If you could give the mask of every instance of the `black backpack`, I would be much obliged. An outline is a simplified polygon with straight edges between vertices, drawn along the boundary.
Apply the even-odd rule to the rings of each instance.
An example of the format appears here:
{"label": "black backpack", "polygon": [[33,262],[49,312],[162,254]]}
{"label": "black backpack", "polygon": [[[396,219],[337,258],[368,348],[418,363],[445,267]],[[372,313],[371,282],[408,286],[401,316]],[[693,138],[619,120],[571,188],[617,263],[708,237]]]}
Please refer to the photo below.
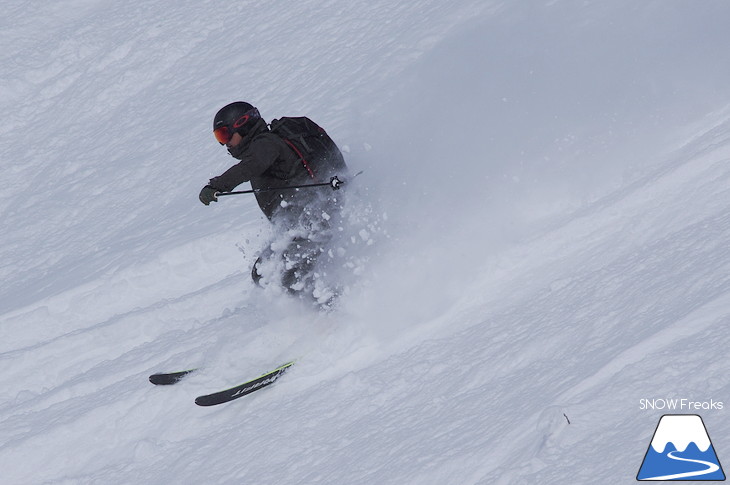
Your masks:
{"label": "black backpack", "polygon": [[281,117],[283,118],[271,120],[270,127],[271,132],[281,137],[290,148],[296,153],[310,177],[315,180],[326,180],[333,176],[345,176],[347,169],[343,155],[335,143],[320,126],[307,117]]}

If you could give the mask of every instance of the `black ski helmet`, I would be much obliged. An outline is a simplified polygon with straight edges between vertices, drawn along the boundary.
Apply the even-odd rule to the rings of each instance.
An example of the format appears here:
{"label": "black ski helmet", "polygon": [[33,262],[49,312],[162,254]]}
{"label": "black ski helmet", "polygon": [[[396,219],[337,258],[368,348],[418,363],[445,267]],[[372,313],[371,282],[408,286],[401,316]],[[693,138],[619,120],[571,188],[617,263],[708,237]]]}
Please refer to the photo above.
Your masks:
{"label": "black ski helmet", "polygon": [[227,143],[235,132],[244,136],[253,125],[256,120],[260,119],[260,115],[257,109],[252,105],[246,102],[238,101],[229,104],[220,109],[215,116],[213,129],[216,139],[222,144]]}

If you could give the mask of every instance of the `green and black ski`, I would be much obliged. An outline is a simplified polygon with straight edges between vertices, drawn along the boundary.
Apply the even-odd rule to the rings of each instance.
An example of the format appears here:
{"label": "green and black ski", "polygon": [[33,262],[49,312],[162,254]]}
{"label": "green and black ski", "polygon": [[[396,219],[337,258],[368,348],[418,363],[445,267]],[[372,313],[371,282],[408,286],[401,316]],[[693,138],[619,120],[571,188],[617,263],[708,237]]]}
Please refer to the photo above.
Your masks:
{"label": "green and black ski", "polygon": [[[195,403],[201,406],[211,406],[220,404],[234,400],[273,384],[280,376],[294,364],[294,360],[284,364],[271,371],[264,374],[256,378],[234,387],[210,394],[200,396],[195,399]],[[158,373],[154,374],[149,377],[150,382],[156,385],[171,385],[175,384],[188,375],[196,371],[197,369],[168,373]]]}
{"label": "green and black ski", "polygon": [[266,387],[272,384],[295,363],[291,361],[257,378],[231,388],[210,394],[200,396],[195,399],[195,403],[200,406],[211,406],[229,402]]}

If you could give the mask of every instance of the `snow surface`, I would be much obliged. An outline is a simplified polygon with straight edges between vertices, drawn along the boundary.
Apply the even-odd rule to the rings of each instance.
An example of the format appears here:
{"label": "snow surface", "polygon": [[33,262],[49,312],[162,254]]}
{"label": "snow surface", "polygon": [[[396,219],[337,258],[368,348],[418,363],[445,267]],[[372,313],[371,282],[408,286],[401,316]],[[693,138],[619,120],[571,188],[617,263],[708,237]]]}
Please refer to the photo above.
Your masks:
{"label": "snow surface", "polygon": [[[0,469],[2,484],[295,484],[313,483],[384,484],[633,483],[659,417],[668,410],[641,410],[640,399],[686,398],[696,402],[730,402],[730,163],[730,4],[724,1],[384,1],[176,2],[8,1],[1,21],[0,158],[2,165],[0,268]],[[247,273],[270,230],[250,197],[231,197],[205,208],[197,199],[199,188],[233,162],[211,136],[211,116],[224,104],[239,98],[256,103],[265,118],[306,114],[321,123],[345,150],[352,169],[365,171],[355,185],[363,203],[360,223],[348,228],[359,262],[342,270],[358,278],[337,312],[320,316],[281,296],[255,290]],[[298,356],[300,360],[275,386],[227,405],[203,409],[192,404],[196,395],[237,384]],[[730,462],[730,425],[722,408],[700,411],[721,461]],[[199,366],[204,370],[167,389],[146,383],[149,373]]]}

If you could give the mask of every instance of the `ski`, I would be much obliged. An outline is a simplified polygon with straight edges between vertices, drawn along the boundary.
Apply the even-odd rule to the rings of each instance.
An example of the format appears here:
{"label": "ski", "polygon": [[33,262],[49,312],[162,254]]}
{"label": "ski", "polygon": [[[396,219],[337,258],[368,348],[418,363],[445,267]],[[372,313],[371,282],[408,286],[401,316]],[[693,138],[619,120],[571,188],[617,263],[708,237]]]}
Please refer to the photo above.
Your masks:
{"label": "ski", "polygon": [[210,394],[200,396],[195,399],[195,403],[200,406],[211,406],[229,402],[266,387],[272,384],[290,367],[294,364],[293,360],[257,378],[231,388]]}
{"label": "ski", "polygon": [[184,371],[168,373],[157,373],[149,376],[149,380],[152,384],[157,385],[172,385],[177,383],[183,378],[188,375],[194,372],[197,369],[192,369]]}

